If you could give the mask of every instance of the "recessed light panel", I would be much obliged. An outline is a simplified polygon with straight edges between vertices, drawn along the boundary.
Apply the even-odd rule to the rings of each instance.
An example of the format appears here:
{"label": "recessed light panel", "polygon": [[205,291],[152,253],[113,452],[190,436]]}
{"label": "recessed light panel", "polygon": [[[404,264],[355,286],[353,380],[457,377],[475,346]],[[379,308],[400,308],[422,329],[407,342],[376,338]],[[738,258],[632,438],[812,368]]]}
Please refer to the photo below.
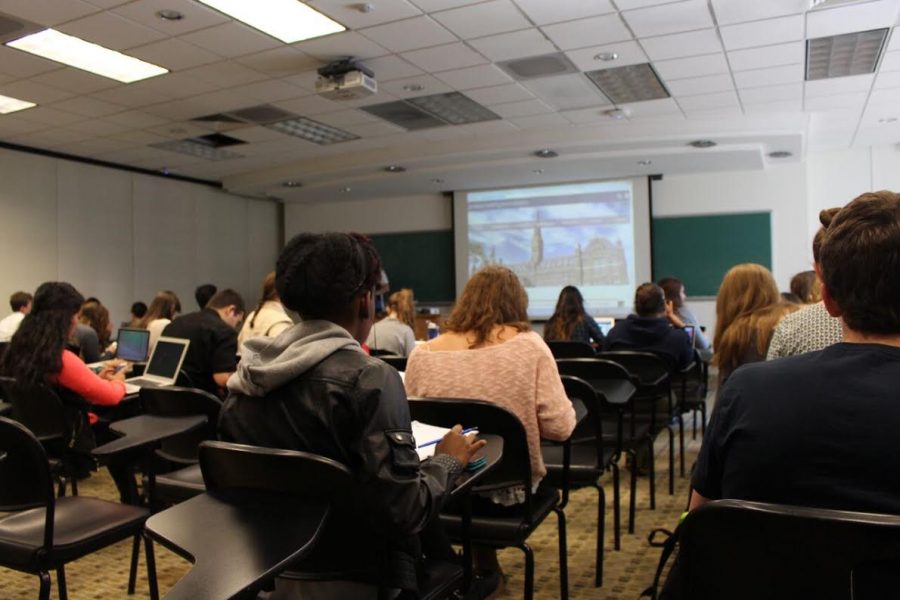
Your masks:
{"label": "recessed light panel", "polygon": [[889,29],[885,29],[851,33],[807,40],[806,80],[814,80],[874,73]]}
{"label": "recessed light panel", "polygon": [[0,95],[0,114],[7,114],[31,108],[37,105],[34,103],[6,96]]}
{"label": "recessed light panel", "polygon": [[670,96],[668,92],[649,63],[630,65],[615,68],[590,71],[585,73],[588,77],[613,103],[618,104],[645,101],[666,98]]}
{"label": "recessed light panel", "polygon": [[125,83],[130,83],[167,73],[167,69],[158,66],[67,34],[51,29],[47,29],[6,43],[6,45],[38,56]]}
{"label": "recessed light panel", "polygon": [[173,140],[149,145],[151,147],[192,156],[206,160],[213,161],[219,161],[240,158],[244,155],[214,147],[206,143],[192,139],[184,139],[182,140]]}
{"label": "recessed light panel", "polygon": [[201,2],[286,43],[293,43],[334,33],[345,31],[345,27],[307,5],[296,0],[198,0]]}
{"label": "recessed light panel", "polygon": [[335,127],[301,116],[290,119],[267,124],[264,126],[271,129],[321,145],[326,145],[358,139],[359,136]]}

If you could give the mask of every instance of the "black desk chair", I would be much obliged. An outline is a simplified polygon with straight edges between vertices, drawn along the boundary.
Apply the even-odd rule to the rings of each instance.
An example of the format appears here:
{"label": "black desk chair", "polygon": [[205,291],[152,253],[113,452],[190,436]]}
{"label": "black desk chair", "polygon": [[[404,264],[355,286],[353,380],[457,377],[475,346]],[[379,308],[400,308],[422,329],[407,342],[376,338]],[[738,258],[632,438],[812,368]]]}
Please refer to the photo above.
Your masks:
{"label": "black desk chair", "polygon": [[407,357],[400,356],[394,355],[377,355],[377,359],[378,358],[393,367],[400,372],[405,372],[407,364]]}
{"label": "black desk chair", "polygon": [[[73,496],[55,499],[46,453],[38,439],[22,425],[14,421],[0,417],[0,511],[15,513],[0,519],[0,564],[16,570],[38,575],[40,579],[40,600],[49,600],[51,583],[49,571],[56,570],[60,600],[67,600],[64,564],[133,536],[135,541],[127,593],[134,594],[140,536],[144,522],[150,514],[146,509],[97,499]],[[148,561],[148,576],[152,589],[157,584],[155,571]]]}
{"label": "black desk chair", "polygon": [[[469,536],[472,544],[497,548],[516,547],[525,553],[525,583],[524,596],[526,600],[533,599],[534,577],[534,555],[526,540],[551,512],[555,512],[558,518],[560,598],[568,599],[568,576],[565,514],[560,506],[560,495],[556,489],[544,486],[532,493],[531,463],[525,430],[520,420],[509,410],[496,404],[479,400],[436,398],[409,398],[411,418],[428,424],[450,428],[459,422],[467,427],[478,427],[478,431],[502,436],[504,443],[503,459],[473,490],[484,492],[519,485],[524,487],[525,503],[509,508],[509,515],[497,516],[479,515],[477,508],[473,508],[469,530]],[[440,515],[451,541],[464,542],[464,518],[462,514],[445,512]]]}
{"label": "black desk chair", "polygon": [[[684,370],[675,373],[677,397],[677,410],[679,414],[690,413],[692,417],[692,439],[696,440],[697,432],[697,417],[699,412],[701,419],[701,434],[705,435],[707,416],[706,396],[708,392],[709,366],[708,362],[704,361],[699,352],[695,348],[694,353],[694,360],[690,366]],[[683,429],[682,431],[681,447],[683,451]]]}
{"label": "black desk chair", "polygon": [[379,357],[386,356],[397,356],[395,353],[389,350],[377,348],[370,348],[370,352],[371,356]]}
{"label": "black desk chair", "polygon": [[547,344],[551,351],[555,359],[584,358],[591,358],[596,356],[595,350],[589,343],[576,341],[548,341]]}
{"label": "black desk chair", "polygon": [[588,411],[587,419],[590,423],[594,436],[592,440],[572,441],[570,464],[567,477],[564,482],[564,462],[563,449],[558,445],[543,445],[542,450],[547,473],[544,483],[562,490],[564,496],[559,508],[564,509],[568,503],[569,489],[592,487],[598,491],[597,517],[598,521],[595,564],[595,586],[602,587],[605,522],[605,492],[598,479],[609,469],[613,472],[615,507],[615,526],[618,531],[619,524],[619,475],[617,462],[619,454],[613,444],[603,445],[603,412],[602,399],[588,381],[563,374],[562,379],[568,397],[580,399]]}
{"label": "black desk chair", "polygon": [[900,516],[819,509],[733,500],[713,501],[693,511],[682,524],[678,559],[681,578],[682,597],[694,600],[721,599],[737,600],[814,598],[820,600],[867,600],[895,598],[900,594]]}

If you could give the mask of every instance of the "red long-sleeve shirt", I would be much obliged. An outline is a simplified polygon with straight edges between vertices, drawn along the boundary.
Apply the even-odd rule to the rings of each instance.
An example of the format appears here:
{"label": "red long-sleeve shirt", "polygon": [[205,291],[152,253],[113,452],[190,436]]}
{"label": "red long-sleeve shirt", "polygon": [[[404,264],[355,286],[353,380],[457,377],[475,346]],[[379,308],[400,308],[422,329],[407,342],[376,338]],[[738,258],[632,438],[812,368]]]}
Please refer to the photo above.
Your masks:
{"label": "red long-sleeve shirt", "polygon": [[[64,350],[62,357],[62,368],[56,379],[58,384],[77,394],[92,404],[110,406],[118,404],[125,395],[125,384],[118,380],[107,380],[100,377],[96,374],[76,355],[68,350]],[[91,414],[91,423],[97,418]]]}

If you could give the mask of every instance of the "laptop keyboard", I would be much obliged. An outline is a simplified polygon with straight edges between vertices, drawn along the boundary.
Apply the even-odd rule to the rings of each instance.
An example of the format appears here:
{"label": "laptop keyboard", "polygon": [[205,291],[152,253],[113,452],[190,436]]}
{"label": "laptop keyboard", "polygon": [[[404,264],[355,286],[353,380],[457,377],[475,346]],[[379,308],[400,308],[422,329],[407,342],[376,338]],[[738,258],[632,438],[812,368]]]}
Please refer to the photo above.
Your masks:
{"label": "laptop keyboard", "polygon": [[140,386],[145,386],[149,387],[154,386],[158,386],[159,383],[151,379],[141,377],[129,379],[125,383]]}

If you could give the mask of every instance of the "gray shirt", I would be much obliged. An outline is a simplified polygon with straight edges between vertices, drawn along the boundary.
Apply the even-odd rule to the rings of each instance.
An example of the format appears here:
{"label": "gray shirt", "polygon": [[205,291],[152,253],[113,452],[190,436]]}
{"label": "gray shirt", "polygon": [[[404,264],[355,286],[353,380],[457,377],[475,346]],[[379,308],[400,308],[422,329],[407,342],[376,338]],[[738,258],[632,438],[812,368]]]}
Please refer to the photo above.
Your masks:
{"label": "gray shirt", "polygon": [[389,316],[374,324],[367,338],[366,343],[371,350],[378,350],[387,351],[400,356],[408,356],[415,347],[415,335],[411,327],[392,316]]}
{"label": "gray shirt", "polygon": [[823,303],[819,302],[805,307],[785,317],[778,325],[774,331],[768,350],[766,358],[768,360],[821,350],[836,343],[842,342],[842,328],[839,320],[830,316]]}
{"label": "gray shirt", "polygon": [[685,325],[689,325],[694,327],[694,334],[695,338],[694,347],[699,350],[709,350],[710,346],[710,343],[701,330],[699,322],[695,316],[686,305],[683,305],[675,310],[677,316],[683,321]]}

